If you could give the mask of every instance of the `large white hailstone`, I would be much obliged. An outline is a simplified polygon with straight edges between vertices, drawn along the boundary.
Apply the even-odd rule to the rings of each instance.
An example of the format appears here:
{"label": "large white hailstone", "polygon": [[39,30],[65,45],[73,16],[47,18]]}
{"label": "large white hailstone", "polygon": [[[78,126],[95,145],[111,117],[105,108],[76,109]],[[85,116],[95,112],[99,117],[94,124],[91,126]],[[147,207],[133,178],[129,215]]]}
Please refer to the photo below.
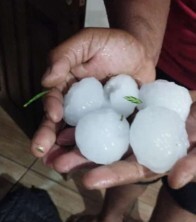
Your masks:
{"label": "large white hailstone", "polygon": [[188,136],[185,127],[185,123],[179,116],[176,112],[163,107],[152,106],[138,112],[131,126],[130,131],[130,143],[134,153],[139,163],[145,166],[154,172],[159,173],[163,173],[171,169],[177,160],[181,158],[187,154],[187,149],[189,146]]}
{"label": "large white hailstone", "polygon": [[82,154],[88,159],[98,164],[110,164],[120,159],[127,150],[129,146],[129,124],[127,120],[117,113],[111,109],[106,108],[102,108],[102,109],[92,112],[84,116],[78,123],[76,127],[75,137],[77,146]]}
{"label": "large white hailstone", "polygon": [[72,126],[76,126],[80,118],[87,114],[89,112],[101,108],[105,100],[104,96],[103,87],[101,83],[96,79],[94,77],[90,77],[82,80],[80,82],[74,83],[67,93],[64,98],[64,118],[67,123]]}
{"label": "large white hailstone", "polygon": [[140,109],[153,105],[166,107],[167,108],[176,111],[180,116],[185,121],[190,111],[190,107],[192,102],[192,100],[188,90],[184,87],[178,85],[173,82],[165,81],[167,80],[157,80],[153,82],[145,84],[142,86],[139,92],[139,97],[142,102],[138,107]]}
{"label": "large white hailstone", "polygon": [[137,84],[133,78],[131,76],[122,74],[114,77],[113,77],[105,84],[104,89],[106,100],[114,110],[126,117],[127,117],[132,114],[135,109],[136,105],[136,104],[133,103],[128,101],[123,97],[128,96],[132,96],[138,98],[139,91],[138,88]]}

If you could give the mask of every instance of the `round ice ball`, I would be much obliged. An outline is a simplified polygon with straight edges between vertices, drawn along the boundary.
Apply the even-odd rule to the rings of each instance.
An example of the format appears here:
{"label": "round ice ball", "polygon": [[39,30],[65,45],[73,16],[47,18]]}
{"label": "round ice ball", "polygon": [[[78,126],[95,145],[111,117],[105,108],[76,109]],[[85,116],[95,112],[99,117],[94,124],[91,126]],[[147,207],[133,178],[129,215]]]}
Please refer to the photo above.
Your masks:
{"label": "round ice ball", "polygon": [[181,158],[187,154],[187,149],[189,146],[188,136],[185,127],[185,123],[179,116],[176,112],[163,107],[154,106],[150,106],[138,112],[131,126],[130,131],[130,143],[134,153],[139,163],[145,166],[154,172],[159,173],[163,173],[171,169],[177,160]]}
{"label": "round ice ball", "polygon": [[103,108],[92,112],[86,115],[81,119],[79,121],[76,127],[75,137],[77,146],[82,154],[88,159],[98,164],[110,164],[120,159],[127,150],[129,146],[129,124],[127,120],[117,113],[111,109]]}
{"label": "round ice ball", "polygon": [[72,126],[76,126],[80,118],[87,114],[89,112],[100,108],[103,104],[105,100],[104,96],[103,87],[101,83],[96,79],[94,77],[90,77],[82,80],[80,82],[74,83],[67,93],[64,98],[64,118],[67,123]]}
{"label": "round ice ball", "polygon": [[138,107],[140,109],[153,105],[166,107],[167,108],[177,112],[183,120],[187,120],[186,119],[190,111],[190,108],[192,101],[191,97],[188,90],[184,87],[178,85],[173,82],[171,82],[164,80],[157,80],[153,82],[145,84],[142,86],[139,92],[139,97],[142,102]]}
{"label": "round ice ball", "polygon": [[111,108],[113,108],[115,111],[124,116],[127,117],[132,114],[135,109],[136,106],[137,105],[128,101],[123,97],[128,96],[132,96],[138,98],[139,91],[138,88],[137,84],[133,78],[131,76],[123,74],[120,74],[120,75],[113,77],[106,83],[104,87],[104,91],[107,103],[110,104]]}

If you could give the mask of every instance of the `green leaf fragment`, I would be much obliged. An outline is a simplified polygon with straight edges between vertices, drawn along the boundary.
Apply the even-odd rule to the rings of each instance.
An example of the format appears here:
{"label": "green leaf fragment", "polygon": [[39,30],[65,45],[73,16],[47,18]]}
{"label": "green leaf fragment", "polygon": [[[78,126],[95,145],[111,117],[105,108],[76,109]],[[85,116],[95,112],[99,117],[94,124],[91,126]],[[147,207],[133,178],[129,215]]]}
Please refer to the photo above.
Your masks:
{"label": "green leaf fragment", "polygon": [[50,91],[48,90],[46,90],[37,94],[32,98],[26,102],[23,106],[25,108],[35,101],[42,97]]}
{"label": "green leaf fragment", "polygon": [[135,97],[131,96],[127,96],[123,97],[128,101],[136,104],[140,104],[143,102],[141,100]]}

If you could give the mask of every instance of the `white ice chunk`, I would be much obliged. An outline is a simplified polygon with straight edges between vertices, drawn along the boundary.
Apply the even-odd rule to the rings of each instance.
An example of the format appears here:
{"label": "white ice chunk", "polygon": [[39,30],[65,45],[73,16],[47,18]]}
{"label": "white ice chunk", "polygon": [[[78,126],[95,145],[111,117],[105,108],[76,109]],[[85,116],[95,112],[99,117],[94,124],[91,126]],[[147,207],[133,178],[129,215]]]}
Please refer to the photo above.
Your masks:
{"label": "white ice chunk", "polygon": [[137,83],[135,81],[131,76],[122,74],[111,78],[106,84],[105,83],[104,89],[106,100],[111,106],[115,111],[124,116],[127,117],[132,114],[135,109],[136,106],[137,105],[128,101],[123,97],[128,96],[132,96],[138,98],[139,95]]}
{"label": "white ice chunk", "polygon": [[139,105],[138,106],[139,110],[152,105],[161,106],[162,106],[177,112],[183,120],[187,120],[186,119],[190,111],[190,108],[192,101],[191,97],[188,90],[184,87],[178,85],[173,82],[171,82],[164,80],[157,80],[153,82],[145,84],[142,86],[139,92],[139,97],[142,101],[143,103]]}
{"label": "white ice chunk", "polygon": [[90,77],[82,80],[80,82],[74,83],[67,93],[64,98],[64,118],[67,123],[72,126],[76,126],[76,125],[80,118],[87,114],[89,112],[98,109],[102,106],[105,101],[104,95],[103,88],[102,84],[96,79],[94,77]]}
{"label": "white ice chunk", "polygon": [[76,139],[76,143],[82,154],[88,159],[96,163],[101,164],[109,164],[120,159],[127,150],[129,145],[129,124],[126,119],[114,111],[106,108],[102,108],[102,109],[92,112],[84,116],[78,123],[76,127],[75,137]]}
{"label": "white ice chunk", "polygon": [[187,154],[187,149],[189,146],[188,136],[185,127],[185,123],[179,116],[176,112],[163,107],[154,106],[150,106],[138,112],[131,126],[130,131],[130,143],[134,153],[139,163],[145,166],[151,170],[157,173],[163,173],[171,169],[178,159],[181,158]]}

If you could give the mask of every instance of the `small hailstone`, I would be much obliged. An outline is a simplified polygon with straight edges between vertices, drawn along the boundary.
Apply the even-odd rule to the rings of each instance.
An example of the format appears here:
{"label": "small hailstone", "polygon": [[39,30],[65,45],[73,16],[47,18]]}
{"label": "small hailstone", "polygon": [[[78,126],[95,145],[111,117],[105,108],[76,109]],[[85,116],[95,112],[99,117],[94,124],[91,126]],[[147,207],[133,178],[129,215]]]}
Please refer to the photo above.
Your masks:
{"label": "small hailstone", "polygon": [[87,114],[89,112],[100,108],[103,104],[105,100],[104,96],[103,87],[101,83],[96,79],[94,77],[90,77],[82,80],[80,82],[74,83],[67,93],[64,98],[64,118],[67,123],[72,126],[76,126],[80,118]]}
{"label": "small hailstone", "polygon": [[163,173],[171,169],[178,159],[179,159],[187,154],[187,149],[189,146],[188,136],[185,127],[185,122],[181,119],[177,113],[173,111],[163,107],[154,106],[150,106],[138,112],[131,126],[130,131],[130,143],[134,153],[139,163],[145,166],[151,170],[157,173]]}
{"label": "small hailstone", "polygon": [[129,124],[127,120],[117,113],[111,109],[106,108],[102,108],[102,109],[92,112],[86,115],[81,119],[79,121],[76,127],[75,137],[77,146],[82,154],[88,159],[96,163],[101,164],[109,164],[120,159],[127,150],[129,146]]}
{"label": "small hailstone", "polygon": [[106,98],[107,103],[110,104],[111,108],[113,108],[115,111],[124,116],[127,117],[132,114],[136,106],[137,105],[128,101],[123,97],[128,96],[132,96],[138,98],[138,88],[137,84],[133,78],[131,76],[122,74],[114,77],[113,77],[106,83],[104,87],[104,91]]}
{"label": "small hailstone", "polygon": [[140,109],[153,105],[166,107],[167,108],[177,112],[183,120],[187,120],[186,119],[190,111],[190,107],[192,102],[191,97],[188,90],[184,87],[178,85],[173,82],[171,82],[164,80],[157,80],[151,83],[145,84],[141,87],[141,88],[139,92],[139,97],[142,101],[142,103],[137,107]]}

